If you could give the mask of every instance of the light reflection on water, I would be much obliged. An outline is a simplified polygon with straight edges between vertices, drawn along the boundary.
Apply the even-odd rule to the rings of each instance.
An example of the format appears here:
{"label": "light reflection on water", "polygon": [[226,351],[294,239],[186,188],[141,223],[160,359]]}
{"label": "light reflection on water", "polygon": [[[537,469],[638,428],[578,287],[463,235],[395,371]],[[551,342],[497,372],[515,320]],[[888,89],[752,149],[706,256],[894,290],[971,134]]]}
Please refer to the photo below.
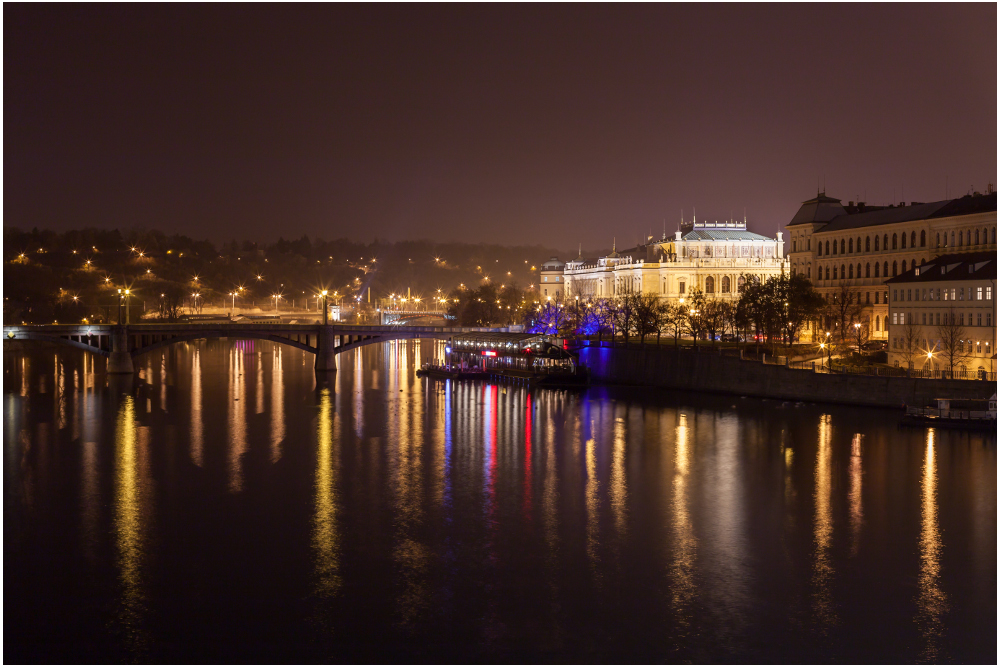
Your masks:
{"label": "light reflection on water", "polygon": [[[302,351],[259,342],[194,342],[167,347],[140,361],[141,380],[109,383],[100,361],[73,353],[5,356],[5,563],[7,599],[21,602],[20,614],[5,621],[12,661],[331,661],[504,661],[783,662],[991,661],[995,654],[995,591],[979,582],[996,580],[995,439],[976,434],[896,429],[888,411],[809,406],[793,410],[762,401],[596,387],[582,393],[414,378],[413,368],[441,351],[441,344],[399,342],[353,350],[338,357],[339,372],[320,381]],[[211,636],[219,653],[198,653]],[[26,638],[51,636],[43,646]]]}

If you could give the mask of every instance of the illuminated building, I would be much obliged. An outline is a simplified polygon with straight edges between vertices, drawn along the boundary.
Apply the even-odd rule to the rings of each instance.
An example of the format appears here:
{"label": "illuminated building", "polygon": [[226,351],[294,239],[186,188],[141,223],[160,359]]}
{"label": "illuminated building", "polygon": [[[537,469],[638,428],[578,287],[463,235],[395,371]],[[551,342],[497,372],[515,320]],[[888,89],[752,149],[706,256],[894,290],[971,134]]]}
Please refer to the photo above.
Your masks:
{"label": "illuminated building", "polygon": [[[869,325],[872,338],[886,340],[889,336],[886,324],[888,309],[884,282],[945,253],[996,251],[996,196],[991,187],[988,193],[929,203],[912,202],[908,205],[872,206],[851,201],[845,207],[839,200],[822,193],[803,203],[787,227],[791,246],[788,255],[792,274],[805,274],[830,304],[846,295],[849,303],[861,308],[861,318]],[[810,333],[821,323],[825,330],[836,326],[834,322],[813,323]]]}
{"label": "illuminated building", "polygon": [[710,298],[735,300],[746,281],[754,279],[762,281],[781,274],[785,266],[782,233],[773,239],[747,230],[746,221],[702,222],[683,222],[671,239],[665,234],[661,239],[647,238],[646,242],[619,252],[614,245],[611,254],[591,259],[579,258],[566,262],[563,272],[563,301],[578,296],[582,299],[593,300],[629,293],[653,294],[663,299],[678,301],[698,288]]}

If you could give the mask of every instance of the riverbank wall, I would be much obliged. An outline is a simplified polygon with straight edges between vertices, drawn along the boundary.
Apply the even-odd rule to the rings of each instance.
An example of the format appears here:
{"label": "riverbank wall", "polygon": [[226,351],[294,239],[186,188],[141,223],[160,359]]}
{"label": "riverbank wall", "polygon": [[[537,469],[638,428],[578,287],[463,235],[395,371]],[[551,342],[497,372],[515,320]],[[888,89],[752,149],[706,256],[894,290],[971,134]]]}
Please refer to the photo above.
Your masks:
{"label": "riverbank wall", "polygon": [[940,398],[986,399],[997,391],[997,381],[927,379],[822,373],[724,356],[712,351],[699,352],[683,349],[647,347],[625,348],[585,347],[579,350],[580,362],[589,368],[592,382],[596,384],[615,384],[732,394],[795,401],[820,402],[867,406],[896,407],[907,405],[925,406]]}

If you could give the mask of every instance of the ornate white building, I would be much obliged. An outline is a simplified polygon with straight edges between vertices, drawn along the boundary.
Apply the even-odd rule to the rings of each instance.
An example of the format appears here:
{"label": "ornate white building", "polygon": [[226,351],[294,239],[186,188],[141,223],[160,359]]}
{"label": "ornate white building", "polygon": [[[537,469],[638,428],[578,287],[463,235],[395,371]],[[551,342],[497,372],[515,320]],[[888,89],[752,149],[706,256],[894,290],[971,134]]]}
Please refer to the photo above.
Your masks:
{"label": "ornate white building", "polygon": [[780,231],[775,239],[747,231],[745,221],[714,223],[684,222],[672,239],[664,237],[658,240],[649,237],[646,243],[621,251],[614,249],[606,256],[586,259],[581,257],[567,262],[560,270],[555,267],[541,273],[542,285],[559,284],[561,300],[568,301],[578,297],[583,301],[612,297],[624,293],[654,294],[664,299],[679,300],[696,288],[713,298],[736,299],[743,284],[752,277],[761,280],[781,274],[786,268],[782,237]]}

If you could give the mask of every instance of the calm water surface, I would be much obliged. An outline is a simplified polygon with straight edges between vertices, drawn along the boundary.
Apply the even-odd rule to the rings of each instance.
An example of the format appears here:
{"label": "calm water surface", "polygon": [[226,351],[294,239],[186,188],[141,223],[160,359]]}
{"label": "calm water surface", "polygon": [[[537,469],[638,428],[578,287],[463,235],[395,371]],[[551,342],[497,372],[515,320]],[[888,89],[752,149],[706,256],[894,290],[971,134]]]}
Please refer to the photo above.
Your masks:
{"label": "calm water surface", "polygon": [[259,341],[211,341],[173,346],[141,358],[134,382],[105,376],[103,362],[76,351],[37,350],[4,356],[4,661],[60,662],[563,661],[586,662],[996,662],[996,435],[898,428],[892,411],[775,402],[744,398],[595,387],[581,393],[417,379],[413,368],[440,351],[434,342],[385,343],[341,355],[339,373],[317,382],[309,353]]}

